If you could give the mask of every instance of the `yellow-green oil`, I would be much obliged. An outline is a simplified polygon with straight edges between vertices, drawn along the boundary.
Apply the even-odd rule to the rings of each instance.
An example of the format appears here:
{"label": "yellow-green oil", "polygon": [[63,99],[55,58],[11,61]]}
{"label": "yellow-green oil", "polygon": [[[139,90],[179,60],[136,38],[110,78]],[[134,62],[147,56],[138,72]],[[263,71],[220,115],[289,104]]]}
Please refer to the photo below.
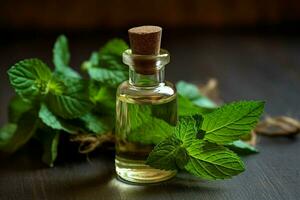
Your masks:
{"label": "yellow-green oil", "polygon": [[[162,120],[172,126],[175,126],[177,121],[177,109],[176,92],[172,93],[168,92],[171,88],[165,86],[162,87],[160,92],[150,90],[141,92],[142,91],[126,90],[126,87],[123,87],[124,93],[120,92],[117,96],[116,128],[115,132],[116,136],[116,158],[115,162],[116,166],[116,171],[120,179],[133,183],[154,183],[163,181],[171,178],[176,175],[176,171],[170,171],[155,169],[145,164],[148,155],[154,147],[154,145],[151,141],[151,136],[149,143],[149,138],[152,134],[151,129],[151,123],[154,123],[158,120]],[[146,117],[147,121],[146,126],[143,121]],[[138,134],[137,138],[133,137]]]}

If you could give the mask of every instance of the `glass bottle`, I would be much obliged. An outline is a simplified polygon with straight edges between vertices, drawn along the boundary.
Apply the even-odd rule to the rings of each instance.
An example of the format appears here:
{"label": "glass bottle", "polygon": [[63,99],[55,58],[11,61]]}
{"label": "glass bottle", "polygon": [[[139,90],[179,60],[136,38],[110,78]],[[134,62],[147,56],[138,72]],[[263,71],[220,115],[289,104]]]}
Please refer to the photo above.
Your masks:
{"label": "glass bottle", "polygon": [[[175,126],[177,122],[177,105],[176,90],[173,84],[164,80],[165,71],[165,65],[168,64],[170,59],[169,54],[166,50],[161,49],[159,55],[136,55],[131,53],[133,52],[129,49],[123,53],[123,62],[129,66],[129,80],[122,83],[118,88],[117,92],[116,115],[116,127],[115,131],[116,137],[116,152],[115,165],[117,174],[120,179],[126,182],[141,184],[161,182],[169,179],[176,175],[176,171],[170,171],[155,169],[145,164],[147,157],[157,142],[152,135],[157,134],[155,127],[157,122],[162,120],[170,126]],[[140,73],[137,67],[149,67],[153,69],[147,73]]]}

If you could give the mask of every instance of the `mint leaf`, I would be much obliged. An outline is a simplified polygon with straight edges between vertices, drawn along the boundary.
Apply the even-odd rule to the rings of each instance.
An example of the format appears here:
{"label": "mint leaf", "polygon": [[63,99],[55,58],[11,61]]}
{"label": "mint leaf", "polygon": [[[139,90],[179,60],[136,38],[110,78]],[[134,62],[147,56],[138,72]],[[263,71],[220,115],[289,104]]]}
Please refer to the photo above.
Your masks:
{"label": "mint leaf", "polygon": [[57,156],[57,151],[59,140],[59,135],[60,134],[56,133],[48,136],[50,137],[46,139],[45,138],[44,148],[44,152],[42,158],[43,162],[47,164],[48,166],[53,167],[54,165],[54,161],[56,160]]}
{"label": "mint leaf", "polygon": [[11,123],[7,123],[9,124],[5,124],[1,129],[0,127],[0,150],[8,143],[13,136],[15,132],[17,129],[17,124]]}
{"label": "mint leaf", "polygon": [[110,131],[114,128],[114,119],[110,117],[101,117],[91,113],[88,113],[80,118],[83,120],[87,129],[90,131],[91,131],[96,134],[104,134]]}
{"label": "mint leaf", "polygon": [[45,124],[55,130],[62,130],[72,134],[74,134],[78,133],[79,130],[80,129],[68,123],[63,119],[54,115],[48,108],[45,104],[42,103],[39,112],[39,117],[42,121]]}
{"label": "mint leaf", "polygon": [[199,114],[203,114],[208,113],[212,111],[213,111],[213,109],[200,107],[196,105],[191,101],[188,98],[184,97],[183,96],[178,94],[178,115],[181,116],[189,116]]}
{"label": "mint leaf", "polygon": [[18,96],[14,96],[10,101],[9,103],[8,110],[8,114],[9,122],[13,123],[17,123],[19,119],[22,115],[24,113],[30,110],[33,106],[31,102],[23,100],[22,98]]}
{"label": "mint leaf", "polygon": [[63,35],[60,35],[57,39],[54,45],[53,52],[53,62],[57,70],[61,69],[65,67],[68,67],[70,60],[70,55],[69,51],[68,42],[67,38]]}
{"label": "mint leaf", "polygon": [[176,126],[174,132],[173,136],[170,137],[157,144],[150,154],[147,160],[147,164],[155,168],[168,170],[183,169],[189,159],[186,149],[189,146],[195,141],[197,132],[199,130],[202,120],[202,116],[191,116],[187,117],[180,117],[179,121]]}
{"label": "mint leaf", "polygon": [[54,45],[53,52],[53,62],[55,66],[55,71],[64,75],[67,76],[78,78],[80,78],[80,76],[76,71],[69,67],[70,58],[70,54],[68,45],[68,41],[66,37],[63,35],[62,35],[58,37]]}
{"label": "mint leaf", "polygon": [[58,154],[58,147],[60,134],[59,133],[57,130],[49,129],[45,129],[41,132],[42,131],[38,132],[37,137],[38,139],[41,143],[43,147],[43,150],[42,161],[50,167],[53,167]]}
{"label": "mint leaf", "polygon": [[146,164],[150,165],[150,166],[158,169],[171,170],[175,170],[179,168],[184,167],[185,165],[188,161],[188,156],[186,151],[185,148],[181,147],[182,143],[181,141],[174,137],[170,137],[156,145],[154,149],[152,150],[147,159]]}
{"label": "mint leaf", "polygon": [[111,86],[116,86],[125,80],[128,79],[128,74],[127,70],[109,68],[95,68],[93,67],[88,70],[89,75],[91,78],[92,79]]}
{"label": "mint leaf", "polygon": [[194,140],[191,146],[187,147],[188,155],[189,153],[190,158],[188,162],[185,167],[186,170],[192,174],[201,178],[209,180],[224,179],[231,178],[231,177],[240,173],[244,171],[244,164],[236,154],[224,147],[211,143],[199,140]]}
{"label": "mint leaf", "polygon": [[236,102],[229,104],[223,106],[208,114],[203,115],[204,119],[203,121],[202,128],[205,132],[205,136],[204,139],[214,143],[223,144],[227,144],[239,139],[243,135],[249,133],[251,129],[255,126],[263,111],[264,106],[264,102],[258,101],[242,101],[240,102]]}
{"label": "mint leaf", "polygon": [[173,126],[176,126],[178,119],[177,102],[177,98],[175,98],[175,99],[163,104],[163,110],[162,107],[160,104],[156,105],[157,104],[152,105],[151,110],[152,116],[157,117],[155,118],[161,119]]}
{"label": "mint leaf", "polygon": [[45,63],[38,59],[26,59],[17,63],[8,70],[9,79],[11,84],[14,88],[17,94],[19,94],[22,98],[27,99],[32,99],[38,96],[48,93],[48,84],[51,78],[51,71]]}
{"label": "mint leaf", "polygon": [[206,97],[202,95],[200,91],[196,85],[182,81],[178,81],[180,82],[177,82],[176,86],[178,94],[182,95],[182,96],[187,98],[191,101],[196,105],[201,107],[210,108],[216,108],[217,106],[215,103]]}
{"label": "mint leaf", "polygon": [[126,42],[121,39],[114,38],[116,39],[112,39],[109,41],[101,48],[100,53],[102,55],[109,55],[122,56],[122,53],[130,47],[126,44]]}
{"label": "mint leaf", "polygon": [[190,146],[192,142],[196,139],[197,128],[195,119],[191,116],[187,117],[181,117],[176,127],[175,128],[174,134],[176,138],[177,138],[181,141],[182,141],[185,147]]}
{"label": "mint leaf", "polygon": [[178,94],[178,115],[181,116],[188,116],[200,114],[204,114],[212,112],[214,110],[216,106],[213,102],[206,97],[201,94],[199,90],[195,85],[187,83],[183,81],[179,81],[176,85]]}
{"label": "mint leaf", "polygon": [[112,117],[116,116],[115,115],[116,105],[116,88],[109,87],[101,84],[101,83],[94,81],[90,81],[89,88],[89,95],[91,100],[95,105],[94,112],[95,112],[101,115],[108,115]]}
{"label": "mint leaf", "polygon": [[92,53],[91,58],[87,61],[83,63],[82,68],[88,71],[88,73],[91,78],[92,79],[107,85],[115,87],[122,82],[128,78],[128,68],[122,61],[122,54],[128,47],[126,43],[122,40],[118,39],[114,39],[105,44],[103,48],[98,52]]}
{"label": "mint leaf", "polygon": [[65,77],[64,79],[60,78],[59,82],[63,85],[61,92],[50,92],[47,97],[46,101],[49,108],[53,113],[63,118],[68,119],[72,119],[77,118],[87,113],[93,106],[89,99],[88,90],[86,83],[82,80],[77,78]]}
{"label": "mint leaf", "polygon": [[[95,103],[99,103],[110,104],[115,105],[116,95],[116,88],[106,86],[96,81],[90,81],[89,86],[89,94],[91,101]],[[113,106],[114,108],[116,107],[114,106]]]}
{"label": "mint leaf", "polygon": [[227,145],[225,146],[236,153],[240,155],[247,155],[256,153],[260,152],[253,146],[252,146],[249,144],[241,140],[236,140],[238,141],[234,141],[234,142]]}
{"label": "mint leaf", "polygon": [[132,130],[132,132],[127,136],[129,141],[134,142],[136,142],[144,144],[157,144],[168,137],[173,133],[174,129],[174,127],[170,125],[166,122],[164,120],[158,119],[154,117],[149,117],[151,118],[144,118],[143,124],[136,128]]}
{"label": "mint leaf", "polygon": [[30,110],[21,116],[17,125],[9,125],[3,128],[0,132],[1,137],[3,141],[5,140],[6,141],[2,143],[0,147],[0,151],[1,151],[7,154],[13,153],[19,149],[22,146],[28,142],[35,132],[38,125],[38,119],[37,114],[34,110]]}
{"label": "mint leaf", "polygon": [[121,124],[120,128],[124,128],[124,124],[126,126],[130,123],[130,132],[127,136],[128,141],[132,142],[136,142],[144,144],[156,144],[169,137],[174,132],[174,127],[168,123],[161,119],[155,118],[157,117],[152,116],[151,106],[135,104],[127,104],[127,109],[131,112],[128,112],[128,118],[127,116],[128,121],[120,122]]}
{"label": "mint leaf", "polygon": [[179,170],[180,169],[185,169],[185,167],[188,162],[190,158],[186,149],[186,148],[181,146],[178,150],[176,156],[176,164]]}

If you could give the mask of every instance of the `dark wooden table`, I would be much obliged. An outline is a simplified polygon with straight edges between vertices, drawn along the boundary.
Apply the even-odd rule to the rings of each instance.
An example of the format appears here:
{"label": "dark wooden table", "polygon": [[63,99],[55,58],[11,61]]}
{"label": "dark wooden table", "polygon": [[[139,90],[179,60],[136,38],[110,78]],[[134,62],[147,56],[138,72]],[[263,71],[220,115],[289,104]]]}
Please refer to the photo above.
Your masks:
{"label": "dark wooden table", "polygon": [[[183,174],[168,182],[157,185],[145,186],[137,186],[127,185],[116,180],[114,171],[113,152],[97,152],[90,156],[88,160],[83,156],[78,156],[74,152],[62,153],[54,168],[47,168],[40,161],[41,150],[30,146],[21,150],[7,160],[0,160],[0,199],[6,200],[13,199],[149,199],[231,199],[255,199],[259,200],[268,199],[300,199],[300,140],[299,136],[293,139],[287,138],[271,138],[259,137],[259,154],[249,156],[244,158],[247,168],[246,172],[230,180],[220,181],[200,181]],[[167,67],[167,77],[175,82],[182,79],[196,83],[203,83],[210,77],[216,77],[219,81],[222,98],[227,102],[242,99],[261,99],[266,101],[266,114],[273,115],[280,115],[284,114],[300,118],[300,37],[290,35],[256,34],[204,34],[200,32],[185,34],[180,31],[176,33],[169,31],[164,34],[163,46],[172,53],[172,62]],[[39,57],[51,64],[51,46],[55,39],[54,34],[42,34],[34,33],[25,35],[13,33],[1,38],[0,47],[0,103],[0,121],[2,125],[6,120],[6,108],[9,98],[14,94],[9,87],[6,72],[7,68],[20,59],[32,57]],[[106,33],[76,34],[71,35],[72,64],[77,67],[80,62],[89,56],[89,52],[98,48],[108,38],[119,34]]]}

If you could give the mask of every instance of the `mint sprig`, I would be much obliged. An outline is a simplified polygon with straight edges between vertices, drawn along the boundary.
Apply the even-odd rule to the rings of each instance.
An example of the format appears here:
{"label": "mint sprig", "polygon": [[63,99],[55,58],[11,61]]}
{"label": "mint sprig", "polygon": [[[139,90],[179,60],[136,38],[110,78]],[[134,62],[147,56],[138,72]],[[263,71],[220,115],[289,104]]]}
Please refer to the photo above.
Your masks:
{"label": "mint sprig", "polygon": [[[155,147],[148,157],[147,162],[150,166],[167,170],[178,170],[183,168],[190,173],[201,178],[210,180],[231,178],[231,177],[244,171],[244,164],[236,154],[221,144],[228,144],[237,140],[243,135],[249,133],[259,118],[263,110],[264,103],[257,101],[237,102],[225,105],[207,114],[203,114],[203,118],[199,116],[182,117],[179,121],[172,136],[164,140]],[[199,132],[204,133],[204,137],[199,138],[198,136]],[[229,131],[232,124],[235,125],[232,133]],[[243,130],[237,134],[237,130]],[[212,120],[214,116],[216,120]],[[237,108],[238,110],[234,112]]]}

